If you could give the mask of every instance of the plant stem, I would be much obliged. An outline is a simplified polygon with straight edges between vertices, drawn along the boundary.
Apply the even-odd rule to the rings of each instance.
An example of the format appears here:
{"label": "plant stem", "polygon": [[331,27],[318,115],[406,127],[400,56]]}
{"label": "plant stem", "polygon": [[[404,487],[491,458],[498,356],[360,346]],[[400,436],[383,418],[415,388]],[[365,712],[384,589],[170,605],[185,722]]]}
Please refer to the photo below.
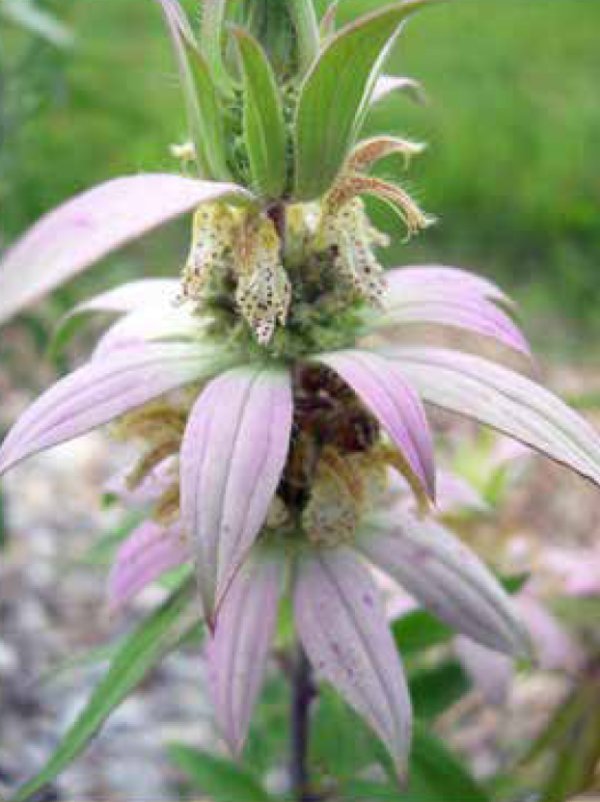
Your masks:
{"label": "plant stem", "polygon": [[267,213],[274,225],[281,242],[282,253],[285,253],[287,242],[287,221],[286,206],[282,201],[278,203],[274,204],[268,209]]}
{"label": "plant stem", "polygon": [[298,646],[297,655],[292,676],[291,728],[290,781],[294,802],[311,802],[315,798],[310,791],[310,781],[308,765],[308,752],[310,723],[309,719],[310,705],[316,694],[316,689],[313,683],[311,667],[302,648]]}

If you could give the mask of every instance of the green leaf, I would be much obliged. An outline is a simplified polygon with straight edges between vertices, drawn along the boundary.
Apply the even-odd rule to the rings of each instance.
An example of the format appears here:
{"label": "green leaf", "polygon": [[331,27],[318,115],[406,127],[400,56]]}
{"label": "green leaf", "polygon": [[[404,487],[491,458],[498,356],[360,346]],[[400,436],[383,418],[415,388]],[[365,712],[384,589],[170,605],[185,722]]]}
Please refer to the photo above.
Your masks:
{"label": "green leaf", "polygon": [[252,718],[250,729],[243,753],[244,764],[251,766],[256,772],[265,774],[276,765],[282,765],[288,758],[289,708],[289,684],[282,672],[272,672],[261,692],[260,704],[256,708]]}
{"label": "green leaf", "polygon": [[321,686],[312,711],[309,763],[313,770],[323,775],[336,779],[352,777],[363,768],[379,761],[382,750],[376,737],[357,714],[345,703],[334,690],[326,686]]}
{"label": "green leaf", "polygon": [[226,94],[230,94],[231,84],[223,58],[223,41],[226,13],[228,0],[201,0],[201,8],[200,17],[201,21],[200,44],[217,83],[221,91]]}
{"label": "green leaf", "polygon": [[487,802],[489,797],[485,790],[456,756],[426,727],[417,721],[415,725],[411,763],[412,777],[404,794],[398,798],[413,802],[466,802]]}
{"label": "green leaf", "polygon": [[409,679],[410,693],[414,710],[416,716],[424,720],[431,720],[442,714],[462,697],[471,687],[469,679],[457,661],[445,661],[440,665],[433,668],[425,668],[412,672]]}
{"label": "green leaf", "polygon": [[421,724],[416,723],[410,764],[408,784],[401,789],[391,783],[377,783],[360,780],[353,780],[342,785],[337,795],[337,799],[347,802],[390,802],[465,802],[488,802],[489,797],[485,790],[463,765],[444,745],[440,740]]}
{"label": "green leaf", "polygon": [[553,770],[547,780],[539,798],[547,802],[561,802],[572,799],[578,794],[589,790],[594,780],[598,763],[600,759],[600,718],[597,711],[597,696],[577,723],[573,735],[556,756]]}
{"label": "green leaf", "polygon": [[198,792],[209,797],[214,802],[232,802],[236,800],[247,802],[270,802],[271,798],[264,789],[256,777],[238,764],[226,759],[217,757],[203,751],[191,748],[181,744],[170,744],[167,748],[168,755],[177,766],[188,778]]}
{"label": "green leaf", "polygon": [[365,802],[366,799],[370,802],[397,802],[400,798],[398,788],[394,785],[366,780],[353,780],[344,784],[340,794],[336,798],[345,802]]}
{"label": "green leaf", "polygon": [[423,6],[436,0],[406,0],[364,17],[345,27],[332,38],[306,77],[301,90],[295,122],[295,197],[299,200],[309,200],[317,198],[330,188],[341,168],[356,137],[367,110],[370,97],[386,56],[397,35],[401,23],[411,14]]}
{"label": "green leaf", "polygon": [[189,626],[189,620],[181,621],[182,615],[194,597],[194,584],[190,581],[185,584],[148,617],[133,634],[126,639],[114,657],[106,674],[96,687],[87,704],[64,736],[53,754],[39,773],[19,789],[12,798],[12,802],[25,802],[50,782],[75,759],[101,727],[110,715],[144,678],[148,673],[180,639]]}
{"label": "green leaf", "polygon": [[213,76],[209,67],[198,47],[190,27],[179,8],[170,0],[159,0],[164,13],[175,51],[184,93],[188,122],[200,171],[204,177],[219,180],[228,180],[231,176],[226,164],[226,154],[223,123],[223,110],[221,109]]}
{"label": "green leaf", "polygon": [[274,198],[281,196],[285,190],[287,174],[286,161],[286,133],[280,95],[273,71],[266,55],[259,43],[245,30],[238,28],[233,31],[238,44],[244,78],[244,135],[249,157],[252,176],[255,187],[261,194]]}
{"label": "green leaf", "polygon": [[312,0],[289,0],[289,9],[293,20],[296,33],[300,72],[304,73],[308,70],[317,55],[319,44],[319,28]]}
{"label": "green leaf", "polygon": [[517,769],[525,778],[530,777],[533,766],[543,759],[550,767],[546,774],[539,798],[547,802],[563,802],[588,789],[593,780],[600,757],[600,718],[597,713],[597,701],[600,688],[597,678],[580,681],[569,696],[560,703],[543,732],[538,737],[522,760]]}
{"label": "green leaf", "polygon": [[453,629],[437,619],[427,611],[419,609],[402,616],[395,620],[392,625],[392,631],[398,648],[403,657],[411,656],[426,649],[446,643],[456,634]]}
{"label": "green leaf", "polygon": [[196,45],[186,38],[184,42],[187,51],[197,99],[200,115],[205,156],[210,170],[210,177],[216,180],[227,180],[231,179],[231,173],[226,163],[226,153],[225,136],[223,122],[223,110],[219,101],[215,84],[207,64]]}
{"label": "green leaf", "polygon": [[500,574],[497,579],[509,595],[514,595],[520,592],[527,583],[530,577],[530,573],[525,572],[517,574],[501,576]]}

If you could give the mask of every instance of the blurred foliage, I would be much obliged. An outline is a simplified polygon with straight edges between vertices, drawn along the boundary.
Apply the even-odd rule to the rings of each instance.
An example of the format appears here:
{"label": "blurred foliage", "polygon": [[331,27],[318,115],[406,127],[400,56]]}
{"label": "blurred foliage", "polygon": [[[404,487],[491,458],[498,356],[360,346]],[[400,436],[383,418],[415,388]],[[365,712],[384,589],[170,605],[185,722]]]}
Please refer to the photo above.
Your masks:
{"label": "blurred foliage", "polygon": [[[600,256],[600,239],[596,236],[600,181],[594,168],[595,146],[600,137],[600,104],[596,101],[600,74],[596,33],[600,24],[600,5],[582,0],[535,0],[465,0],[432,9],[412,23],[389,67],[424,81],[430,104],[418,108],[400,97],[384,104],[371,123],[374,130],[393,128],[430,143],[430,150],[416,162],[408,180],[427,209],[439,215],[441,224],[407,246],[396,245],[389,254],[389,262],[433,261],[462,264],[487,273],[516,290],[528,313],[526,328],[548,347],[548,320],[565,319],[585,334],[598,332],[595,309],[600,299],[597,266]],[[121,173],[177,169],[167,146],[184,138],[184,122],[175,69],[157,6],[149,2],[64,0],[38,0],[41,10],[58,13],[75,33],[75,48],[62,52],[36,36],[23,45],[24,33],[2,20],[2,137],[0,164],[1,237],[8,241],[50,206],[96,182]],[[186,237],[172,237],[173,228],[131,251],[112,259],[113,268],[80,279],[74,294],[84,294],[123,274],[173,271],[181,260]],[[377,4],[379,0],[347,0],[339,5],[342,20]],[[564,332],[554,326],[556,342],[565,342]],[[393,230],[395,222],[387,216],[385,226]],[[185,3],[193,14],[194,2]]]}

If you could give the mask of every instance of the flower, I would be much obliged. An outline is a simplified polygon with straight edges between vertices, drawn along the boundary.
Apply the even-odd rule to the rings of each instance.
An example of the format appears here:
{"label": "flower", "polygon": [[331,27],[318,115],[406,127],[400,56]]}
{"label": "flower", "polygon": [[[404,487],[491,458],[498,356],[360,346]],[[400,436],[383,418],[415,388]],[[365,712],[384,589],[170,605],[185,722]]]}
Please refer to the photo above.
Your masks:
{"label": "flower", "polygon": [[[170,175],[144,175],[116,180],[83,194],[45,217],[9,251],[0,270],[1,319],[133,237],[178,214],[195,209],[191,249],[180,280],[142,280],[114,289],[77,308],[73,313],[108,312],[119,317],[101,339],[90,361],[43,394],[16,423],[0,448],[0,473],[35,453],[110,422],[115,438],[136,441],[143,451],[127,480],[128,492],[149,507],[149,517],[120,548],[109,582],[110,606],[116,611],[146,584],[174,565],[193,563],[210,635],[208,656],[215,709],[224,737],[239,752],[263,677],[282,594],[291,594],[298,635],[319,676],[331,682],[386,743],[399,774],[404,773],[410,738],[410,699],[370,564],[387,573],[439,617],[482,644],[519,655],[528,648],[508,597],[485,566],[430,514],[437,494],[434,449],[423,401],[492,425],[600,484],[600,440],[584,420],[524,375],[471,352],[491,344],[529,368],[529,348],[507,310],[511,303],[493,283],[453,267],[408,267],[384,272],[376,252],[388,240],[369,223],[361,196],[374,195],[392,206],[411,235],[432,222],[401,187],[370,175],[370,167],[386,155],[414,156],[420,147],[390,136],[358,141],[359,127],[374,90],[382,53],[393,40],[403,19],[425,0],[395,4],[352,24],[327,40],[285,95],[279,92],[268,58],[248,31],[235,31],[244,86],[242,100],[218,53],[207,63],[174,0],[162,0],[186,85],[198,167],[217,182]],[[464,338],[457,347],[416,344],[415,323],[432,331],[458,330]],[[225,104],[233,130],[242,117],[243,140],[221,133],[208,105]],[[222,179],[230,177],[252,184],[253,190]]]}

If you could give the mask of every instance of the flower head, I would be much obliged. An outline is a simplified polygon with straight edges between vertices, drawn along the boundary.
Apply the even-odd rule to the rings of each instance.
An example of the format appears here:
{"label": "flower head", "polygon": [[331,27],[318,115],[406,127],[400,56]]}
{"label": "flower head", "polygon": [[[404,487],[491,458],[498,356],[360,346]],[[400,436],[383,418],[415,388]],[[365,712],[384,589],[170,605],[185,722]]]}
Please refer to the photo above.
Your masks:
{"label": "flower head", "polygon": [[[144,280],[123,286],[90,301],[75,312],[104,311],[117,315],[89,362],[51,387],[17,422],[0,449],[0,472],[41,450],[110,422],[114,437],[136,442],[141,452],[127,479],[127,496],[142,500],[149,517],[120,548],[109,581],[110,606],[115,611],[164,571],[183,562],[193,564],[211,633],[208,656],[215,709],[224,735],[235,751],[241,748],[264,673],[282,594],[291,595],[298,635],[319,676],[331,682],[386,743],[400,774],[404,771],[410,732],[410,703],[403,673],[369,564],[385,572],[435,614],[482,644],[514,655],[528,648],[510,601],[490,572],[435,516],[437,470],[424,401],[489,424],[600,483],[600,440],[583,420],[527,377],[473,353],[490,343],[529,367],[529,349],[510,314],[508,298],[492,283],[456,268],[428,266],[382,270],[378,251],[388,240],[368,220],[361,196],[374,195],[392,206],[410,235],[432,222],[401,187],[369,175],[370,166],[387,154],[416,155],[419,145],[387,136],[359,142],[361,123],[376,93],[379,64],[405,17],[426,0],[392,4],[313,46],[311,19],[298,15],[294,70],[282,92],[269,57],[278,39],[270,39],[269,56],[247,30],[234,33],[239,81],[228,66],[222,43],[224,3],[208,3],[202,49],[175,0],[162,0],[181,68],[190,114],[194,157],[204,179],[167,175],[144,175],[114,180],[51,212],[8,252],[0,269],[1,319],[135,236],[176,215],[195,210],[191,249],[180,280]],[[462,333],[460,349],[415,343],[415,323],[435,333],[450,328]]]}

